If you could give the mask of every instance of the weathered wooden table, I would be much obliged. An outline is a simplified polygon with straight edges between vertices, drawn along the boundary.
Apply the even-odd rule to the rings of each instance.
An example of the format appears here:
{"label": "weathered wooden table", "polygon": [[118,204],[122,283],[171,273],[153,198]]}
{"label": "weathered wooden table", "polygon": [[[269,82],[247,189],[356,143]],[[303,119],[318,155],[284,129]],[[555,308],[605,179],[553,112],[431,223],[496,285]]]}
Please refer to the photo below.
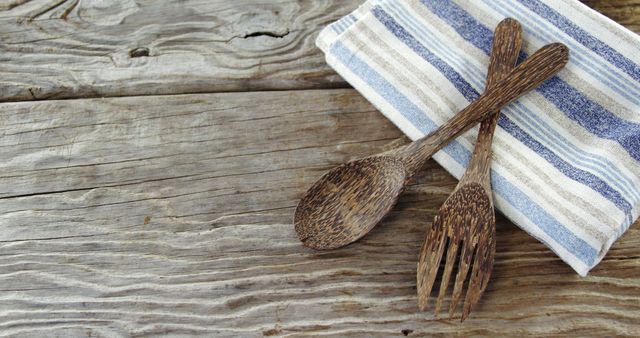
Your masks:
{"label": "weathered wooden table", "polygon": [[[640,229],[636,223],[614,246],[602,263],[586,278],[580,278],[543,245],[499,216],[497,257],[492,281],[480,305],[463,324],[417,312],[415,277],[417,253],[426,228],[457,182],[435,163],[430,161],[390,216],[365,239],[339,251],[317,252],[301,247],[292,228],[292,213],[300,195],[329,167],[406,142],[401,133],[327,66],[314,44],[316,33],[324,26],[355,8],[360,1],[312,0],[157,1],[145,0],[15,0],[0,2],[0,117],[2,161],[0,179],[0,336],[146,336],[169,335],[272,336],[280,335],[379,336],[460,335],[640,335]],[[637,0],[586,2],[634,30],[640,32],[640,7]]]}

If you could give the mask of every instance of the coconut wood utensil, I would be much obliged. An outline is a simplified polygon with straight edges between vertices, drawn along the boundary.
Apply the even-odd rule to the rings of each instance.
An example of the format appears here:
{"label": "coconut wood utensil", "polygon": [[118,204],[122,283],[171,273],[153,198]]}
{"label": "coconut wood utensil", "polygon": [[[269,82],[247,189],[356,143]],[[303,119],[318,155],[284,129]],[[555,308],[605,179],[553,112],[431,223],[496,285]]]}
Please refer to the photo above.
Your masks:
{"label": "coconut wood utensil", "polygon": [[376,155],[344,164],[331,170],[322,177],[310,188],[297,206],[294,217],[295,230],[303,244],[314,249],[331,249],[340,247],[356,241],[370,231],[391,209],[408,181],[430,157],[457,136],[519,96],[536,87],[563,68],[568,58],[568,49],[562,44],[551,44],[542,48],[510,72],[508,76],[487,90],[475,101],[429,135],[400,148]]}
{"label": "coconut wood utensil", "polygon": [[[458,268],[451,299],[448,317],[453,317],[463,291],[463,285],[473,260],[473,269],[469,281],[461,318],[462,322],[468,316],[473,306],[477,303],[485,289],[491,274],[495,252],[495,215],[492,198],[490,177],[491,147],[494,132],[499,116],[499,112],[482,121],[474,151],[467,170],[450,196],[441,207],[425,237],[425,241],[421,250],[417,272],[417,286],[419,306],[422,311],[427,309],[429,299],[447,243],[446,263],[443,269],[441,283],[434,310],[437,317],[448,287],[454,264],[458,261]],[[519,23],[512,19],[505,19],[497,27],[495,31],[486,86],[488,91],[512,70],[516,62],[522,43],[522,32]]]}

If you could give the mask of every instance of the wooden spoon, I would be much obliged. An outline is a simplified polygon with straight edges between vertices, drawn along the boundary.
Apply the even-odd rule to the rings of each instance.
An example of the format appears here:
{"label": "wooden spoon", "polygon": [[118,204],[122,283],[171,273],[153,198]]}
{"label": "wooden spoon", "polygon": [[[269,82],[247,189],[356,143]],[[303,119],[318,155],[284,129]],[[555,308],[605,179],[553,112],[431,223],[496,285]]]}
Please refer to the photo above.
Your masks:
{"label": "wooden spoon", "polygon": [[[495,251],[495,219],[490,178],[491,146],[494,132],[499,116],[499,112],[482,121],[472,157],[465,173],[452,193],[440,209],[426,235],[420,254],[417,272],[417,287],[420,310],[426,310],[433,285],[448,241],[446,260],[439,292],[434,311],[437,317],[447,289],[455,262],[459,263],[448,316],[452,318],[463,291],[463,284],[474,260],[473,268],[467,291],[461,319],[463,321],[480,298],[486,287],[492,270]],[[487,81],[487,88],[492,88],[496,82],[506,76],[515,65],[522,43],[522,33],[520,25],[516,20],[508,18],[499,23],[495,31]]]}
{"label": "wooden spoon", "polygon": [[568,50],[563,44],[555,43],[543,47],[510,72],[508,76],[487,90],[476,100],[432,133],[403,147],[376,155],[344,164],[331,170],[318,180],[307,192],[297,206],[294,217],[295,230],[303,244],[314,249],[334,249],[356,241],[370,231],[391,209],[408,181],[432,155],[463,132],[523,94],[535,88],[563,68],[568,60]]}

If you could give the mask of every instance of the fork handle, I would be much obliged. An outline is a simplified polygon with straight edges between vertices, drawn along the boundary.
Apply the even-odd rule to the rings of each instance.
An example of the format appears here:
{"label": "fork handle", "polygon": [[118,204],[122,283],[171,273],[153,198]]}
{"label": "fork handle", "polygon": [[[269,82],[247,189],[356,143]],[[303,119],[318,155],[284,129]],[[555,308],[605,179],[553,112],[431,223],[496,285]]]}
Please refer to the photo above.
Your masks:
{"label": "fork handle", "polygon": [[[495,31],[494,34],[486,83],[486,90],[490,90],[514,68],[522,45],[522,28],[517,20],[510,18],[506,18],[500,22]],[[470,162],[458,186],[472,182],[480,183],[489,193],[491,191],[490,178],[491,152],[491,147],[496,126],[500,116],[500,111],[496,112],[481,122],[476,142]]]}
{"label": "fork handle", "polygon": [[535,88],[562,69],[568,61],[569,53],[568,48],[560,43],[554,43],[544,46],[510,72],[508,76],[497,83],[492,88],[488,88],[480,97],[433,132],[419,140],[415,141],[407,146],[387,154],[398,157],[404,162],[408,177],[413,176],[424,163],[435,153],[459,135],[494,112],[500,109],[523,94]]}

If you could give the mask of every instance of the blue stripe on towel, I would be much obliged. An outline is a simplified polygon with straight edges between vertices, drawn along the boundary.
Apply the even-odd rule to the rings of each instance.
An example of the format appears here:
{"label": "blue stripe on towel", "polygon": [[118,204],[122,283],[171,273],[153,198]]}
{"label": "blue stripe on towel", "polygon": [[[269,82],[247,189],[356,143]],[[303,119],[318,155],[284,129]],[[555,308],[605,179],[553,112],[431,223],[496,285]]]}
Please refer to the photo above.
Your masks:
{"label": "blue stripe on towel", "polygon": [[[494,171],[491,176],[494,182],[495,192],[516,209],[534,221],[537,226],[573,255],[588,266],[593,265],[599,252],[565,227],[516,187]],[[436,128],[436,124],[431,120],[414,104],[396,88],[383,77],[351,51],[342,42],[338,41],[332,45],[330,53],[334,56],[357,76],[364,81],[408,120],[412,122],[425,134]],[[471,156],[470,152],[457,141],[453,141],[443,149],[448,155],[461,165],[466,166]]]}
{"label": "blue stripe on towel", "polygon": [[[561,158],[523,131],[507,118],[503,114],[499,121],[500,126],[515,138],[544,158],[557,169],[568,177],[589,187],[593,190],[599,193],[614,204],[630,218],[631,216],[631,205],[620,193],[598,177],[586,171],[574,167]],[[439,70],[470,102],[479,97],[479,93],[450,66],[428,50],[387,13],[379,7],[375,7],[371,11],[381,23],[386,26],[388,30],[409,47]]]}
{"label": "blue stripe on towel", "polygon": [[422,45],[414,38],[402,27],[395,22],[388,14],[378,7],[374,7],[372,11],[377,18],[395,35],[402,41],[406,43],[410,48],[416,52],[435,67],[452,83],[453,83],[463,96],[469,101],[475,100],[479,95],[477,91],[458,73],[449,65],[432,53]]}
{"label": "blue stripe on towel", "polygon": [[632,61],[627,58],[605,43],[593,36],[547,5],[537,0],[518,0],[518,1],[537,14],[543,17],[565,33],[573,38],[584,46],[602,57],[616,67],[623,71],[637,81],[640,81],[640,67]]}
{"label": "blue stripe on towel", "polygon": [[336,34],[339,34],[343,32],[346,28],[346,27],[344,24],[344,19],[341,19],[339,20],[333,24],[332,23],[332,28]]}
{"label": "blue stripe on towel", "polygon": [[332,24],[331,26],[334,31],[336,34],[340,34],[346,30],[357,21],[357,19],[353,14],[349,14],[351,15],[346,16]]}
{"label": "blue stripe on towel", "polygon": [[565,175],[579,182],[588,186],[599,193],[612,202],[620,209],[624,211],[628,221],[631,221],[631,211],[632,207],[630,203],[622,197],[618,191],[611,188],[608,183],[585,171],[576,168],[572,166],[525,132],[509,119],[505,115],[501,115],[499,121],[499,125],[510,134],[544,158]]}
{"label": "blue stripe on towel", "polygon": [[[527,126],[529,133],[555,146],[554,151],[564,158],[573,158],[574,162],[596,174],[611,185],[615,189],[624,193],[624,199],[636,201],[640,199],[640,191],[632,189],[633,183],[630,178],[618,171],[612,169],[616,166],[606,158],[592,153],[587,153],[566,139],[553,128],[548,125],[525,105],[516,101],[504,110],[512,112],[513,121],[519,121],[521,125]],[[401,25],[409,30],[424,44],[435,53],[439,53],[441,59],[460,70],[464,70],[464,78],[468,80],[474,88],[484,88],[486,69],[481,69],[473,64],[464,61],[456,54],[451,52],[443,41],[431,31],[419,23],[409,10],[399,3],[393,3],[392,7],[388,2],[380,5],[383,9],[395,17]]]}
{"label": "blue stripe on towel", "polygon": [[[600,137],[617,141],[636,161],[640,161],[640,125],[622,119],[591,100],[561,79],[555,76],[536,90],[561,110],[568,116],[590,132]],[[488,54],[490,53],[492,34],[491,30],[483,25],[461,8],[449,0],[420,0],[423,4],[457,31],[463,38]]]}
{"label": "blue stripe on towel", "polygon": [[613,92],[621,96],[632,104],[640,105],[640,98],[637,94],[640,90],[640,84],[632,79],[627,79],[613,66],[606,61],[596,57],[580,44],[570,37],[562,33],[558,34],[553,26],[537,19],[536,15],[526,12],[526,9],[514,8],[511,7],[512,2],[507,2],[492,0],[484,0],[483,2],[497,12],[505,16],[512,16],[519,20],[524,25],[524,29],[528,35],[536,37],[540,41],[557,41],[565,44],[571,49],[571,61],[574,66],[587,73],[606,87]]}

